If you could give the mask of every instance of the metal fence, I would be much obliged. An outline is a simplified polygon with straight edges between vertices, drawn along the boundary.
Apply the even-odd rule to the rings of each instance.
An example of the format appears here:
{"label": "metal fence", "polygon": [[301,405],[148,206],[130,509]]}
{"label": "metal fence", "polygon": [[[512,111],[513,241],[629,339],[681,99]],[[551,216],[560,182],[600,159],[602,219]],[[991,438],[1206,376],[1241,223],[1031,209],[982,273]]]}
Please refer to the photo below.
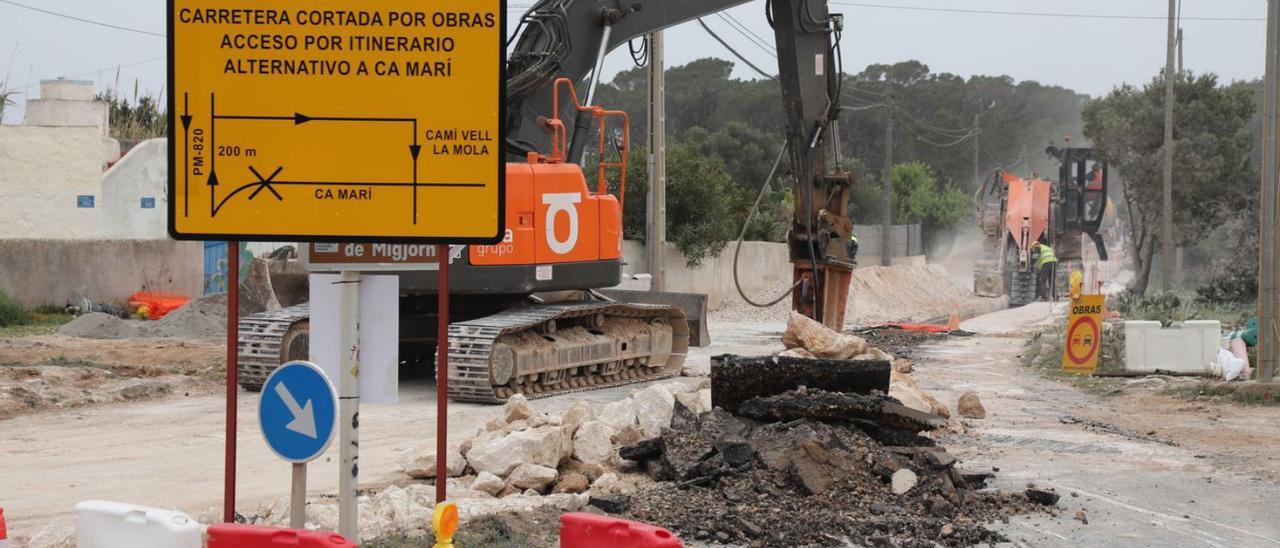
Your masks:
{"label": "metal fence", "polygon": [[[925,254],[923,245],[921,228],[920,224],[908,224],[904,225],[890,225],[890,257],[916,256]],[[854,225],[853,231],[858,240],[860,249],[859,256],[879,256],[881,252],[881,243],[882,225]]]}

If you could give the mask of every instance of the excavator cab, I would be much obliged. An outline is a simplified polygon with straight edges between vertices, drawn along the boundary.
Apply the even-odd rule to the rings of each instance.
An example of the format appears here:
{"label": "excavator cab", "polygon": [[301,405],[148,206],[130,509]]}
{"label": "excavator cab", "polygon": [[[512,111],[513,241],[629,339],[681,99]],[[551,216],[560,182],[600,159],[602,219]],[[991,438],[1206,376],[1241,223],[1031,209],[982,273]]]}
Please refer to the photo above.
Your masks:
{"label": "excavator cab", "polygon": [[1108,166],[1105,161],[1094,158],[1093,149],[1049,146],[1045,151],[1060,163],[1059,174],[1055,192],[1061,204],[1060,215],[1054,221],[1058,233],[1068,236],[1075,234],[1087,234],[1095,245],[1100,258],[1107,260],[1106,248],[1099,232],[1108,206]]}

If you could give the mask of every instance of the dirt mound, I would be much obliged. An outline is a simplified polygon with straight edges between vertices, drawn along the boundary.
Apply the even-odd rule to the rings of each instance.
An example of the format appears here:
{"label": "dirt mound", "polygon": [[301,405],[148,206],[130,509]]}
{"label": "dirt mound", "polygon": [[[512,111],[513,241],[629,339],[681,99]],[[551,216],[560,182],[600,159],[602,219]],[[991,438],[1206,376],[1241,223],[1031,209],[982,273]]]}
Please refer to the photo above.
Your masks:
{"label": "dirt mound", "polygon": [[57,329],[60,334],[76,337],[95,339],[174,338],[198,339],[224,337],[226,332],[226,294],[215,294],[193,300],[159,320],[152,321],[123,319],[107,314],[95,312],[80,316]]}
{"label": "dirt mound", "polygon": [[135,338],[139,336],[139,322],[123,319],[102,312],[92,312],[78,317],[58,328],[58,333],[69,336],[96,339],[118,339]]}
{"label": "dirt mound", "polygon": [[207,338],[224,337],[226,333],[226,294],[220,293],[203,297],[192,301],[161,319],[153,322],[145,322],[142,331],[144,336],[164,338]]}
{"label": "dirt mound", "polygon": [[[900,265],[888,267],[863,267],[853,271],[845,323],[849,326],[861,326],[887,322],[918,322],[934,320],[949,315],[954,304],[962,304],[976,298],[968,288],[958,285],[947,270],[937,265],[916,266]],[[755,308],[735,296],[709,315],[716,321],[750,321],[771,320],[786,321],[791,307],[789,297],[768,308]],[[786,291],[790,284],[783,283],[752,297],[757,300],[776,297]]]}

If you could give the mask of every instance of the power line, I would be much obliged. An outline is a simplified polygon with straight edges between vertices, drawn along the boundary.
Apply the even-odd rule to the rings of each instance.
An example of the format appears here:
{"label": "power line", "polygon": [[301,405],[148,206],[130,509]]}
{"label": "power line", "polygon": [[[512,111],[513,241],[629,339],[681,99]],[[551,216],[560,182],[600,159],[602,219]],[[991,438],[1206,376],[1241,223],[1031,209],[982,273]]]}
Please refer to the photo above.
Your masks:
{"label": "power line", "polygon": [[67,14],[56,12],[33,6],[16,2],[11,0],[0,0],[0,3],[6,4],[49,15],[103,27],[157,37],[163,38],[167,36],[162,33],[158,33],[140,29],[122,26],[84,18]]}
{"label": "power line", "polygon": [[[1167,21],[1168,16],[1121,15],[1105,14],[1071,13],[1009,11],[930,7],[893,5],[835,1],[830,4],[844,6],[932,12],[995,15],[1090,19]],[[1265,18],[1247,17],[1183,17],[1182,20],[1193,21],[1239,22],[1256,22],[1265,21]]]}
{"label": "power line", "polygon": [[[75,75],[67,76],[64,78],[73,79],[95,75],[107,70],[117,69],[145,64],[158,61],[165,60],[167,57],[160,56],[124,64],[105,67]],[[9,88],[13,90],[19,90],[32,88],[41,84],[37,83],[35,84],[29,84],[19,87]]]}
{"label": "power line", "polygon": [[907,116],[913,122],[924,128],[947,138],[953,138],[959,135],[968,134],[974,130],[973,127],[954,129],[941,128],[933,125],[906,111],[901,111],[903,115]]}
{"label": "power line", "polygon": [[777,81],[777,78],[767,73],[752,63],[731,46],[718,35],[700,18],[697,19],[702,28],[718,42],[732,53],[732,54],[759,74],[769,79]]}
{"label": "power line", "polygon": [[776,58],[776,49],[770,44],[731,15],[724,12],[717,12],[716,15],[732,27],[739,33],[768,54]]}
{"label": "power line", "polygon": [[[909,123],[904,123],[903,126],[915,137],[921,141],[936,147],[943,148],[948,148],[956,146],[980,134],[982,132],[976,128],[967,134],[947,143],[941,143],[933,141],[923,136]],[[900,118],[905,122],[907,118]]]}

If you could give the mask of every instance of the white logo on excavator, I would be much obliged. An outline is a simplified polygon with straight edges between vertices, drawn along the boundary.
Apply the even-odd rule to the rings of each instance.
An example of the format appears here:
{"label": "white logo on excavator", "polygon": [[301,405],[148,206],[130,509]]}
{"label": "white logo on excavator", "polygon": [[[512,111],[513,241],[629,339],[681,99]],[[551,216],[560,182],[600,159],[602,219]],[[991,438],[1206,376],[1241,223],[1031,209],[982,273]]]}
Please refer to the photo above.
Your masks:
{"label": "white logo on excavator", "polygon": [[[542,203],[549,206],[546,216],[545,225],[547,243],[553,252],[563,255],[572,251],[578,242],[579,220],[576,204],[582,201],[582,194],[575,192],[568,193],[547,193],[542,196]],[[555,229],[556,216],[561,212],[568,214],[569,226],[567,238],[562,240],[557,237]]]}

